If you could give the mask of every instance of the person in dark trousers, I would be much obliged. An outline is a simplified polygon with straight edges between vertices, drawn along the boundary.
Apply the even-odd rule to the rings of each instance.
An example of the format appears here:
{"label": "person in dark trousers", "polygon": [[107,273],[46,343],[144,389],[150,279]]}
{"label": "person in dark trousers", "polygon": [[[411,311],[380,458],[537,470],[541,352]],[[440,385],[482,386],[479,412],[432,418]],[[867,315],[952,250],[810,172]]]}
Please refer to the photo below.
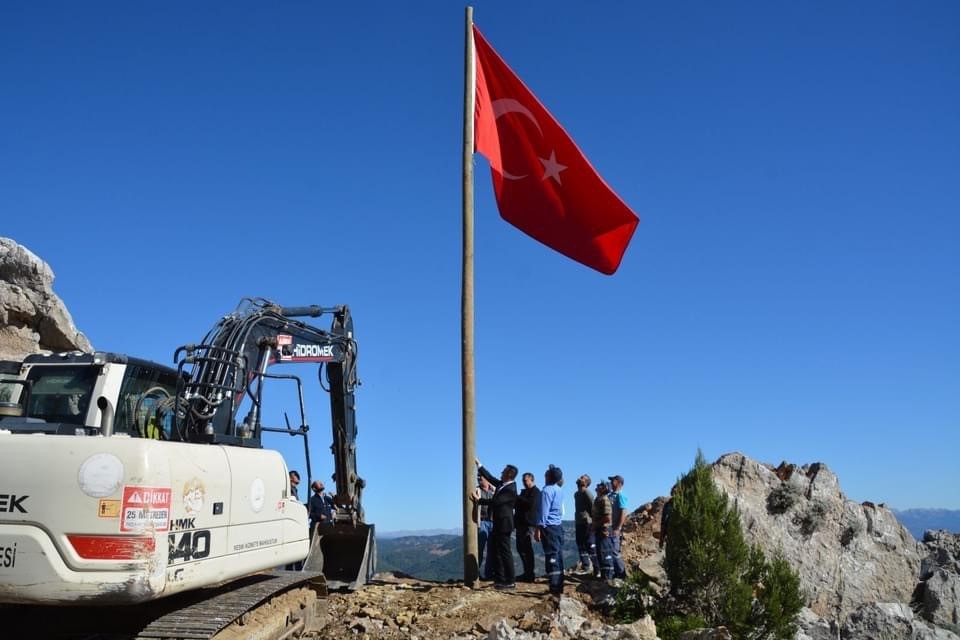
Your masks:
{"label": "person in dark trousers", "polygon": [[493,569],[494,587],[501,590],[515,589],[515,572],[510,541],[514,526],[514,508],[517,498],[517,490],[515,480],[518,470],[516,466],[508,464],[503,469],[499,479],[492,475],[479,461],[475,460],[478,467],[478,472],[494,486],[494,495],[488,499],[481,499],[478,487],[470,497],[481,505],[489,505],[492,509],[493,526],[491,531],[489,560],[494,559]]}
{"label": "person in dark trousers", "polygon": [[[489,581],[493,579],[492,567],[493,563],[492,557],[488,550],[493,523],[491,514],[492,510],[488,504],[478,504],[478,566],[482,580]],[[478,475],[478,483],[481,499],[489,499],[493,497],[494,487],[482,476]],[[486,555],[486,565],[483,564]]]}
{"label": "person in dark trousers", "polygon": [[622,535],[622,529],[627,517],[627,499],[622,490],[624,483],[623,477],[618,475],[608,477],[613,491],[609,495],[612,508],[612,534],[614,554],[614,578],[626,578],[625,565],[621,555]]}
{"label": "person in dark trousers", "polygon": [[597,495],[593,505],[592,516],[592,523],[597,549],[598,562],[596,569],[595,577],[609,580],[613,578],[614,572],[614,556],[611,526],[612,518],[612,506],[608,495],[611,489],[610,482],[602,481],[596,487]]}
{"label": "person in dark trousers", "polygon": [[577,490],[574,497],[575,507],[575,533],[580,563],[579,573],[589,575],[593,574],[597,564],[595,539],[592,527],[592,515],[594,496],[590,490],[591,480],[589,475],[584,474],[577,479]]}
{"label": "person in dark trousers", "polygon": [[562,470],[551,464],[545,473],[545,485],[541,492],[541,496],[536,535],[536,539],[542,543],[546,572],[549,584],[549,592],[556,597],[562,595],[564,578],[562,553],[563,549],[562,504],[563,497],[561,488],[562,478]]}
{"label": "person in dark trousers", "polygon": [[538,512],[540,501],[540,490],[535,484],[534,474],[528,472],[522,475],[523,488],[517,499],[514,512],[514,522],[516,530],[516,547],[523,566],[523,572],[516,580],[523,582],[535,582],[535,559],[533,546],[534,534],[537,524]]}
{"label": "person in dark trousers", "polygon": [[333,524],[333,498],[328,494],[324,494],[325,486],[321,481],[317,480],[312,483],[311,487],[313,494],[308,501],[311,539],[319,527]]}

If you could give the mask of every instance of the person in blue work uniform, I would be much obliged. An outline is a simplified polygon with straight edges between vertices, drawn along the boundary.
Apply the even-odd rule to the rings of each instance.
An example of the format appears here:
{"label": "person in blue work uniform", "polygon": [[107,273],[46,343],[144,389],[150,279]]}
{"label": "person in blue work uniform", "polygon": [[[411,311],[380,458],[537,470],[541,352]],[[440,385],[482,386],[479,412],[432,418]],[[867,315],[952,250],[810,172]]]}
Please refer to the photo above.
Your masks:
{"label": "person in blue work uniform", "polygon": [[538,517],[538,527],[534,536],[542,545],[550,595],[558,596],[562,595],[564,580],[562,553],[563,548],[562,507],[563,494],[561,487],[563,475],[560,468],[550,465],[545,474],[545,485],[541,491],[540,507]]}
{"label": "person in blue work uniform", "polygon": [[609,495],[612,507],[612,526],[611,537],[613,546],[614,578],[626,578],[625,566],[621,554],[622,529],[627,517],[627,499],[622,490],[624,483],[624,478],[618,475],[608,477],[612,487],[612,491]]}
{"label": "person in blue work uniform", "polygon": [[596,485],[596,497],[593,505],[592,516],[592,524],[597,548],[598,562],[595,568],[596,570],[595,577],[607,580],[612,579],[614,574],[613,545],[611,534],[612,506],[609,497],[611,486],[609,481],[602,481]]}

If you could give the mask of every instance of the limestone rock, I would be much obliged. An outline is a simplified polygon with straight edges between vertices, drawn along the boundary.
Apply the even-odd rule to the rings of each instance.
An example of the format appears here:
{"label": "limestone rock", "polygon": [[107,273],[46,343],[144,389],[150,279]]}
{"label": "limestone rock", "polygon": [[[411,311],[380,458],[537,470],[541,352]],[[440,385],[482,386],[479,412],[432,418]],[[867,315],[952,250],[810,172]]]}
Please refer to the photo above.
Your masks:
{"label": "limestone rock", "polygon": [[69,313],[61,300],[52,290],[54,274],[49,265],[27,249],[8,238],[0,237],[0,359],[18,360],[31,353],[79,350],[89,352],[94,350],[86,337],[77,330]]}
{"label": "limestone rock", "polygon": [[860,606],[851,614],[843,625],[841,636],[842,640],[960,640],[959,636],[947,630],[928,625],[915,617],[910,607],[902,603],[868,603]]}
{"label": "limestone rock", "polygon": [[921,562],[920,579],[925,580],[931,576],[939,567],[956,574],[960,574],[960,534],[950,532],[943,530],[937,531],[926,531],[922,543],[925,554]]}
{"label": "limestone rock", "polygon": [[939,626],[960,630],[960,575],[943,569],[939,569],[924,583],[922,601],[924,619]]}
{"label": "limestone rock", "polygon": [[836,625],[821,617],[816,615],[813,611],[808,608],[804,607],[801,611],[798,618],[798,631],[794,640],[835,640],[838,636]]}
{"label": "limestone rock", "polygon": [[713,476],[719,487],[727,493],[739,510],[746,538],[752,544],[758,544],[769,558],[779,552],[798,571],[809,606],[815,614],[834,620],[841,620],[863,602],[910,602],[920,569],[919,545],[888,509],[868,503],[860,504],[847,499],[841,490],[837,476],[824,464],[767,466],[736,452],[721,457],[712,467]]}

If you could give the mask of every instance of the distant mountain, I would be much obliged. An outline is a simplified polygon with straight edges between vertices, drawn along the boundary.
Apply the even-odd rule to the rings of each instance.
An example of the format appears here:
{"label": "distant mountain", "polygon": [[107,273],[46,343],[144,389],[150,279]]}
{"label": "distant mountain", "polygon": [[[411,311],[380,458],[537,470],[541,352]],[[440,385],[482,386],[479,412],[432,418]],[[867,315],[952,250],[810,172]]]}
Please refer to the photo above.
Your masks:
{"label": "distant mountain", "polygon": [[376,534],[378,540],[382,539],[406,537],[419,537],[428,536],[447,535],[458,536],[462,535],[462,529],[455,528],[449,529],[436,529],[414,530],[407,530],[387,531],[383,532],[379,531]]}
{"label": "distant mountain", "polygon": [[916,509],[892,510],[897,518],[911,533],[917,540],[922,540],[924,531],[931,530],[944,529],[955,533],[960,532],[960,510],[914,508]]}
{"label": "distant mountain", "polygon": [[462,536],[456,535],[442,534],[436,535],[377,538],[377,570],[383,572],[401,572],[421,579],[440,581],[463,577],[463,551]]}
{"label": "distant mountain", "polygon": [[[377,570],[384,572],[400,572],[425,580],[441,581],[463,579],[463,542],[461,533],[455,534],[419,535],[396,537],[377,535]],[[578,560],[573,521],[564,522],[564,563],[567,568],[573,567]],[[534,543],[536,573],[541,576],[544,572],[544,563],[540,543]],[[515,536],[511,542],[514,547],[514,561],[517,575],[522,571],[522,565],[515,551]]]}

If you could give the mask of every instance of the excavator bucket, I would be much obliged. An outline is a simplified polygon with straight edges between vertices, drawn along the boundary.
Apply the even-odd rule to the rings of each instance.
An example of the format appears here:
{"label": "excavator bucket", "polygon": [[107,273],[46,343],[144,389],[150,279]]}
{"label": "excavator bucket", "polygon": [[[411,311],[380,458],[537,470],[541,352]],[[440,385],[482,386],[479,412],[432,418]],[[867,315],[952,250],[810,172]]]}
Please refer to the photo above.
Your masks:
{"label": "excavator bucket", "polygon": [[374,525],[341,523],[330,526],[319,528],[313,538],[310,550],[302,568],[306,571],[323,571],[329,590],[344,588],[352,591],[371,581],[376,567],[376,548],[374,532]]}

